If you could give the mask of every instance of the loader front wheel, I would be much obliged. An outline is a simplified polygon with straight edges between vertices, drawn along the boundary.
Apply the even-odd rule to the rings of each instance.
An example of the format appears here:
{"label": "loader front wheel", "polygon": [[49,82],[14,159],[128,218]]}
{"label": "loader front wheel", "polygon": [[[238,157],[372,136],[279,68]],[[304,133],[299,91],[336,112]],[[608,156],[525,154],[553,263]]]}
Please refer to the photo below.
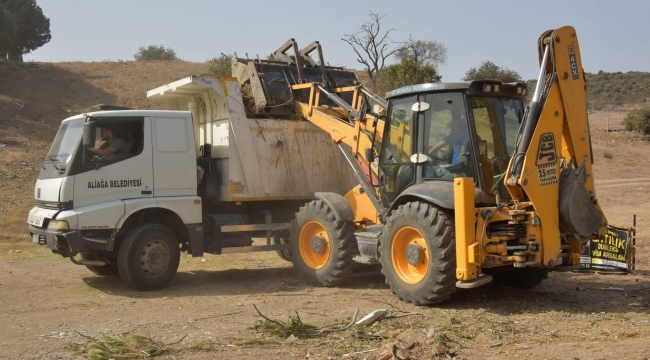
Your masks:
{"label": "loader front wheel", "polygon": [[353,258],[356,254],[357,248],[356,240],[354,236],[355,227],[352,221],[337,220],[330,208],[322,200],[315,200],[300,208],[295,218],[289,242],[291,259],[299,275],[304,281],[313,286],[334,286],[339,284],[351,275],[353,270]]}
{"label": "loader front wheel", "polygon": [[413,201],[400,206],[388,217],[383,231],[379,239],[378,253],[383,275],[391,290],[400,300],[418,305],[427,305],[439,303],[450,297],[455,291],[455,272],[456,262],[454,225],[452,219],[443,211],[428,203],[417,201]]}

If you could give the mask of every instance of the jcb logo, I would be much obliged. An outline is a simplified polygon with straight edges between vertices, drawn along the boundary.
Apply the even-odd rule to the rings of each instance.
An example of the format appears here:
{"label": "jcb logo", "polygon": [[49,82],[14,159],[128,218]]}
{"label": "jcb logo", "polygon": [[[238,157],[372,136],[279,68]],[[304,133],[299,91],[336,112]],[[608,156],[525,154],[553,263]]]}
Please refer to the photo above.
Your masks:
{"label": "jcb logo", "polygon": [[556,154],[554,137],[553,133],[545,133],[541,135],[539,147],[536,164],[537,166],[555,163],[557,158]]}
{"label": "jcb logo", "polygon": [[573,81],[579,79],[579,75],[576,57],[575,50],[573,45],[568,45],[568,50],[571,69]]}

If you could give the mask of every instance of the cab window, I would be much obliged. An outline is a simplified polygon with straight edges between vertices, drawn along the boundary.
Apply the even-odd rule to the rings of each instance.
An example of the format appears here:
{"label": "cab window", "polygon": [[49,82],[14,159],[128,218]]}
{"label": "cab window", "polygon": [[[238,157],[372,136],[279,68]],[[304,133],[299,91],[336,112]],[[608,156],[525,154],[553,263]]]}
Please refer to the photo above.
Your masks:
{"label": "cab window", "polygon": [[429,159],[425,165],[423,173],[425,179],[438,179],[451,180],[456,177],[474,177],[474,166],[471,154],[472,152],[470,133],[462,93],[440,93],[438,94],[427,94],[426,101],[430,106],[425,114],[424,137],[424,148],[427,152]]}
{"label": "cab window", "polygon": [[95,147],[86,147],[85,152],[88,159],[92,162],[97,162],[108,161],[113,162],[122,160],[138,154],[142,151],[143,137],[143,121],[140,117],[139,119],[115,119],[98,121]]}

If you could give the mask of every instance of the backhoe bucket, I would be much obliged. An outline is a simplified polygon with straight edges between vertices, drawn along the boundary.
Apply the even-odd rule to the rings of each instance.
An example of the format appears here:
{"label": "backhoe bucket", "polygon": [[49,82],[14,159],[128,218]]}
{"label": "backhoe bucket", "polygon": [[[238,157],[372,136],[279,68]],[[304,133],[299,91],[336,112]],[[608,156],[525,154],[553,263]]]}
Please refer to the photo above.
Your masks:
{"label": "backhoe bucket", "polygon": [[585,186],[586,178],[586,173],[584,164],[574,170],[570,163],[567,168],[561,171],[560,176],[560,197],[559,201],[560,209],[559,215],[560,219],[560,229],[562,234],[577,234],[586,237],[596,233],[602,226],[603,218],[603,214],[600,209],[595,206]]}

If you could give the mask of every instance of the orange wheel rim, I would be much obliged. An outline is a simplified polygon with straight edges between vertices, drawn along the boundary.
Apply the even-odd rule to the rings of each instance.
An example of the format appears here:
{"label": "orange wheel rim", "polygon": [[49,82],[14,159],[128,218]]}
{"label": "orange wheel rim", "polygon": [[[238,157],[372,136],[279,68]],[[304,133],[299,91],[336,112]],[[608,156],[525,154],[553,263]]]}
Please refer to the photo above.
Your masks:
{"label": "orange wheel rim", "polygon": [[[429,258],[429,250],[423,235],[416,229],[410,226],[406,226],[401,228],[394,234],[391,246],[392,262],[393,267],[400,278],[407,283],[411,284],[415,284],[421,281],[425,276],[428,270]],[[417,261],[414,265],[410,263],[407,257],[407,250],[411,245],[411,255],[413,255],[414,249],[417,249]],[[411,262],[415,259],[411,256]]]}
{"label": "orange wheel rim", "polygon": [[[299,236],[299,249],[301,257],[307,266],[313,269],[319,269],[326,265],[329,258],[330,250],[330,241],[327,232],[319,222],[315,221],[309,221],[301,228]],[[313,246],[314,241],[320,241],[320,251],[316,252]]]}

